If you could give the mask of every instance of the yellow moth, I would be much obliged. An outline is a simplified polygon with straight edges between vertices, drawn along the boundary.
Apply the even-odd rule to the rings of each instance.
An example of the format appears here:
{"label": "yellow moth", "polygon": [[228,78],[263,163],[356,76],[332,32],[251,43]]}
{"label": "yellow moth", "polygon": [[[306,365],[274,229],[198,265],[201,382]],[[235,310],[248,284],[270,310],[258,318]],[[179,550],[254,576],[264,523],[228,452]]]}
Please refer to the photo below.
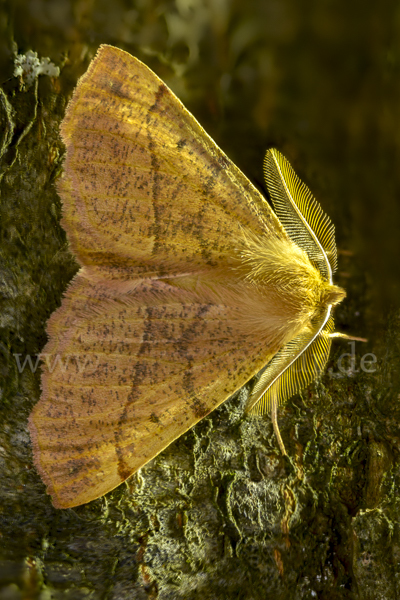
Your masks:
{"label": "yellow moth", "polygon": [[333,328],[332,309],[346,294],[331,281],[337,264],[333,225],[284,157],[275,149],[266,152],[264,176],[275,210],[219,148],[166,85],[139,60],[116,48],[103,45],[75,90],[60,131],[67,150],[64,175],[57,188],[63,201],[63,224],[81,269],[68,287],[60,308],[50,317],[45,355],[69,359],[68,368],[42,369],[42,394],[29,419],[35,464],[56,507],[63,508],[84,504],[112,490],[261,371],[261,375],[250,397],[248,411],[258,414],[270,409],[280,445],[284,449],[276,422],[276,406],[313,380],[327,362]]}

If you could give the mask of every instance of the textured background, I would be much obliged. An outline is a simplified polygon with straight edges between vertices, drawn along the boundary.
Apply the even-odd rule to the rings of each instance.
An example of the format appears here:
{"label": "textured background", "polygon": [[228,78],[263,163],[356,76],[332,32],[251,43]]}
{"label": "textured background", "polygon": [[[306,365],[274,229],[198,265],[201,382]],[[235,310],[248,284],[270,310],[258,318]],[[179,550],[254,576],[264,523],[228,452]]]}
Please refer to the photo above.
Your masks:
{"label": "textured background", "polygon": [[[22,0],[0,4],[0,329],[0,600],[161,599],[175,600],[399,598],[400,584],[399,488],[400,410],[399,214],[400,210],[400,7],[397,1],[271,0],[112,0]],[[221,147],[262,190],[262,161],[266,146],[275,145],[286,155],[335,223],[339,253],[337,283],[347,288],[348,298],[335,312],[338,330],[368,337],[368,344],[355,344],[355,364],[343,361],[350,374],[340,373],[337,360],[350,349],[346,342],[336,341],[325,376],[280,410],[280,426],[291,461],[280,456],[269,419],[253,420],[242,416],[247,389],[221,407],[114,492],[86,506],[64,511],[54,509],[33,466],[26,418],[39,396],[39,369],[19,371],[13,354],[39,354],[46,340],[45,323],[77,268],[59,223],[61,206],[53,183],[61,171],[63,148],[57,131],[70,93],[101,42],[117,45],[142,59],[171,87]],[[43,76],[26,91],[13,75],[14,52],[34,50],[62,68],[58,80]],[[377,357],[377,371],[370,374],[360,370],[360,358],[369,351]]]}

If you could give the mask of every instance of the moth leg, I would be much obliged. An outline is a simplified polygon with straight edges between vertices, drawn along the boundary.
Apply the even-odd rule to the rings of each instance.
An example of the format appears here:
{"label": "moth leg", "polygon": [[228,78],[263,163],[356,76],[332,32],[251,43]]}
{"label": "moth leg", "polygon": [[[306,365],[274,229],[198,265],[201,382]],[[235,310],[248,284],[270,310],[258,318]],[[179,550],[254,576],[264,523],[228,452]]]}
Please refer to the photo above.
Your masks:
{"label": "moth leg", "polygon": [[333,338],[340,338],[355,341],[364,342],[368,342],[368,339],[360,337],[352,336],[350,336],[346,334],[338,332],[335,332],[328,334],[328,337]]}
{"label": "moth leg", "polygon": [[271,415],[271,419],[275,435],[277,439],[278,443],[278,444],[283,455],[287,455],[287,453],[281,436],[278,424],[277,417],[277,404],[278,406],[277,398],[274,398],[273,403],[272,401]]}

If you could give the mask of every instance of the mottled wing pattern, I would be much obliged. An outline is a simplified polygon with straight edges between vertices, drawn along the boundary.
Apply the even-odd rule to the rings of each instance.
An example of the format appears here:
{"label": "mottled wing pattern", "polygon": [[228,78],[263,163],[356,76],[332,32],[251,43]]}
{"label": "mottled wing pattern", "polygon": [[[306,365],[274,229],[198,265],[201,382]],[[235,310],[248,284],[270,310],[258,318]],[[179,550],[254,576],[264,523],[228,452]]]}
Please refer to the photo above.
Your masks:
{"label": "mottled wing pattern", "polygon": [[50,361],[70,359],[69,368],[44,369],[42,380],[43,395],[29,418],[35,462],[57,507],[68,507],[88,502],[111,490],[249,380],[293,333],[291,321],[278,326],[280,339],[272,334],[282,312],[273,297],[269,305],[247,279],[240,282],[237,267],[238,246],[245,230],[256,236],[288,238],[265,200],[213,142],[175,96],[144,64],[122,51],[103,46],[76,89],[61,128],[67,151],[64,177],[58,188],[63,200],[63,224],[82,269],[68,289],[60,309],[53,314],[48,326],[49,342],[44,350]]}
{"label": "mottled wing pattern", "polygon": [[265,200],[243,174],[216,145],[173,93],[152,71],[137,59],[122,51],[103,45],[76,89],[61,128],[61,133],[67,149],[64,178],[58,187],[64,202],[63,225],[68,232],[71,245],[82,265],[112,265],[115,276],[126,277],[128,272],[146,275],[172,275],[186,269],[205,269],[226,261],[230,265],[244,228],[258,235],[287,236]]}
{"label": "mottled wing pattern", "polygon": [[264,349],[268,340],[243,332],[242,318],[235,305],[213,303],[193,292],[178,290],[160,281],[143,281],[138,284],[134,295],[121,294],[98,285],[78,275],[69,288],[61,308],[50,318],[48,329],[51,339],[43,351],[50,359],[42,377],[43,395],[29,418],[36,465],[57,508],[65,508],[88,502],[113,489],[248,381],[265,363],[277,348]]}

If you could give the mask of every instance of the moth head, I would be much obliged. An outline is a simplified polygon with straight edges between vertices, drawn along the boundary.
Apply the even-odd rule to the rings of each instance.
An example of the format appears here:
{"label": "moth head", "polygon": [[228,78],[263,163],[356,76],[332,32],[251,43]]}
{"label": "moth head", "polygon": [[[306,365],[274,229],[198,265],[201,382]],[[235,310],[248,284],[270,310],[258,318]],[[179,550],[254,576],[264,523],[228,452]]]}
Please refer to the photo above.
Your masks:
{"label": "moth head", "polygon": [[327,282],[322,291],[322,295],[321,300],[323,305],[332,305],[334,306],[338,304],[346,297],[346,293],[344,289],[337,285],[331,284]]}

